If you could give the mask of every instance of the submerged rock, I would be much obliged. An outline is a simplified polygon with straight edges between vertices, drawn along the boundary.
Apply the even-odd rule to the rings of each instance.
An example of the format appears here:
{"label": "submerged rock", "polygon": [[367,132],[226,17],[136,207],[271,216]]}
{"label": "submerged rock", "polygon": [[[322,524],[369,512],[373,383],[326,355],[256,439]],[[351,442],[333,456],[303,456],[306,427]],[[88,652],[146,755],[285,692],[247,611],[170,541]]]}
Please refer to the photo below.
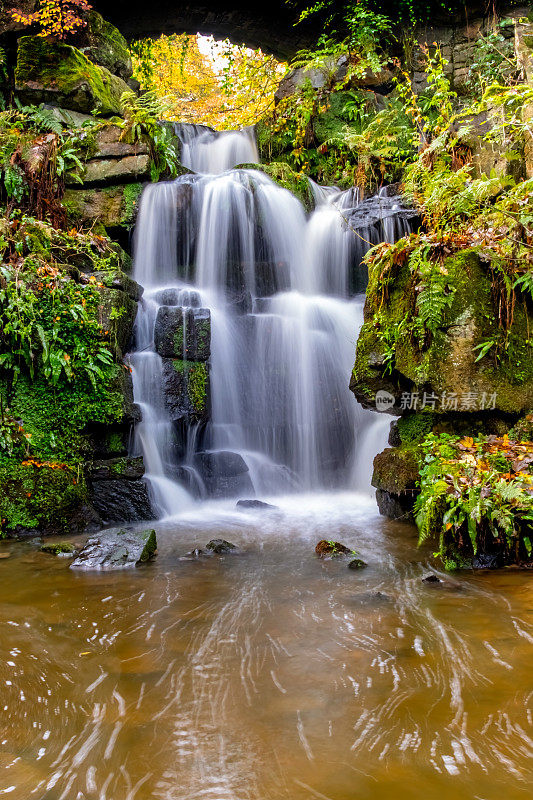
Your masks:
{"label": "submerged rock", "polygon": [[278,506],[273,505],[260,500],[252,499],[246,499],[237,501],[236,506],[240,508],[251,509],[261,509],[265,510],[270,509],[278,509]]}
{"label": "submerged rock", "polygon": [[342,544],[343,543],[327,540],[320,540],[315,548],[316,555],[320,558],[331,558],[343,555],[355,555],[354,551]]}
{"label": "submerged rock", "polygon": [[472,559],[472,565],[473,569],[499,569],[503,564],[503,560],[500,554],[479,553]]}
{"label": "submerged rock", "polygon": [[73,562],[70,568],[85,570],[110,570],[134,567],[143,562],[147,561],[156,553],[157,543],[155,530],[128,530],[116,528],[104,531],[88,540],[85,546]]}
{"label": "submerged rock", "polygon": [[443,583],[443,580],[436,575],[434,574],[430,574],[422,578],[422,582],[428,584],[439,584]]}
{"label": "submerged rock", "polygon": [[43,544],[40,548],[41,552],[42,552],[54,555],[73,555],[75,550],[74,546],[68,542],[59,542],[57,543],[51,543]]}
{"label": "submerged rock", "polygon": [[206,549],[211,552],[217,554],[222,554],[234,551],[238,549],[237,546],[225,540],[221,539],[213,539],[206,545]]}
{"label": "submerged rock", "polygon": [[393,602],[392,598],[388,595],[379,591],[371,592],[370,591],[354,595],[350,599],[351,602],[366,606],[377,607],[389,604]]}
{"label": "submerged rock", "polygon": [[357,558],[355,558],[348,564],[348,568],[353,570],[357,570],[362,569],[369,565],[361,559]]}

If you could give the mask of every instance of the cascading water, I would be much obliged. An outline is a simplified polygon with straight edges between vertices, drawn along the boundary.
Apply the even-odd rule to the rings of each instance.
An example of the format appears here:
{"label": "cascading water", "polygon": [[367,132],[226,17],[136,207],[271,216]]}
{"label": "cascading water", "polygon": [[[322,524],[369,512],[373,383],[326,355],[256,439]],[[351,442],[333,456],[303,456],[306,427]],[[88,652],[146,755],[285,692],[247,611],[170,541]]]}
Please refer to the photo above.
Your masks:
{"label": "cascading water", "polygon": [[[183,483],[196,495],[233,496],[267,495],[323,489],[369,489],[369,441],[376,451],[385,444],[387,420],[358,406],[347,386],[362,318],[364,278],[358,265],[370,244],[403,234],[391,199],[377,198],[378,208],[361,213],[358,191],[314,190],[319,204],[308,221],[298,200],[258,170],[229,170],[237,163],[258,159],[251,131],[218,134],[201,126],[178,126],[185,164],[204,174],[187,174],[172,182],[150,185],[144,191],[136,233],[135,278],[145,289],[137,321],[137,351],[132,357],[135,397],[144,414],[135,439],[143,456],[158,513],[173,516],[185,502]],[[198,354],[199,325],[211,319],[211,352]],[[184,407],[202,391],[207,395],[210,384],[210,414]],[[176,384],[190,399],[176,402]]]}

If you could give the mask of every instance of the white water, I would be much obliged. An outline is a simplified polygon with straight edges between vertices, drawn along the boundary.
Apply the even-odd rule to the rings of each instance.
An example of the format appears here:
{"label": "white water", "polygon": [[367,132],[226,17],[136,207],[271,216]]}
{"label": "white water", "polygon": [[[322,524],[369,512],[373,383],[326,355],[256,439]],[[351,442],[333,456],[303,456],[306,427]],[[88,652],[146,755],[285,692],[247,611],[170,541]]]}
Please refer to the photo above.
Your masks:
{"label": "white water", "polygon": [[[319,206],[308,220],[298,200],[257,170],[230,170],[235,164],[258,159],[251,131],[218,135],[199,126],[179,126],[185,164],[206,174],[185,175],[173,182],[150,185],[144,190],[136,233],[135,279],[145,288],[137,323],[137,351],[132,357],[135,397],[143,412],[143,422],[137,426],[137,447],[144,455],[148,479],[159,514],[176,515],[190,500],[177,480],[180,466],[193,476],[196,491],[205,486],[198,465],[198,451],[229,451],[243,458],[248,471],[240,487],[229,486],[218,496],[274,496],[292,491],[351,490],[369,493],[372,458],[386,444],[389,419],[359,407],[348,387],[358,333],[362,323],[364,296],[353,293],[365,283],[359,264],[370,243],[395,236],[394,218],[386,220],[377,235],[375,226],[359,231],[350,225],[349,216],[360,200],[356,189],[343,192],[314,187]],[[160,291],[171,287],[181,293],[172,305],[209,307],[212,321],[210,372],[211,390],[211,420],[198,443],[198,425],[191,426],[180,465],[173,454],[173,424],[164,402],[162,358],[154,351],[154,324],[161,301]]]}

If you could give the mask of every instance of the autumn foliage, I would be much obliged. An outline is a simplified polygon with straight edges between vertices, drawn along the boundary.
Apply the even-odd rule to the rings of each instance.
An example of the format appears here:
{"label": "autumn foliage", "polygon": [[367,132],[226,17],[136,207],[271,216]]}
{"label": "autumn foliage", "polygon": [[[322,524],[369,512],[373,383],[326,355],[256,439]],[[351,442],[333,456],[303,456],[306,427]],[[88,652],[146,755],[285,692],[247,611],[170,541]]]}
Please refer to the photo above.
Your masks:
{"label": "autumn foliage", "polygon": [[38,36],[51,37],[58,40],[63,40],[76,33],[82,28],[86,26],[86,21],[81,17],[82,12],[88,12],[92,6],[85,0],[39,0],[38,9],[32,13],[27,13],[19,9],[12,9],[11,16],[15,22],[28,26],[38,25],[40,29]]}

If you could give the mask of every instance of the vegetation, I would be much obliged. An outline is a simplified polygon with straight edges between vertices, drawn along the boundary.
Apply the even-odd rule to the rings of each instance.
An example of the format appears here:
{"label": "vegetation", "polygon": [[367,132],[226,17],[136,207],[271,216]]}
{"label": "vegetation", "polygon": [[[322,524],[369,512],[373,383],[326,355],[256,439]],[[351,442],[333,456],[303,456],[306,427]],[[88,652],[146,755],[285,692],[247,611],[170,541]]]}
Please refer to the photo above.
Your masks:
{"label": "vegetation", "polygon": [[503,563],[529,561],[533,551],[531,540],[533,529],[533,475],[531,471],[533,460],[533,443],[496,436],[465,437],[429,434],[421,444],[422,458],[420,477],[420,493],[416,501],[415,512],[421,543],[431,536],[438,536],[439,548],[436,554],[442,558],[449,569],[464,565],[466,560],[478,554],[496,554]]}
{"label": "vegetation", "polygon": [[134,74],[144,88],[166,106],[166,119],[212,126],[218,129],[232,129],[254,124],[273,106],[275,91],[286,66],[259,49],[253,50],[242,45],[234,45],[228,40],[216,42],[202,37],[202,51],[199,45],[200,37],[183,34],[138,41],[132,44]]}
{"label": "vegetation", "polygon": [[88,12],[92,6],[84,0],[39,0],[38,9],[32,13],[26,13],[17,9],[11,10],[11,15],[14,20],[26,26],[38,25],[40,29],[39,36],[62,40],[76,33],[87,24],[82,15],[83,12]]}

